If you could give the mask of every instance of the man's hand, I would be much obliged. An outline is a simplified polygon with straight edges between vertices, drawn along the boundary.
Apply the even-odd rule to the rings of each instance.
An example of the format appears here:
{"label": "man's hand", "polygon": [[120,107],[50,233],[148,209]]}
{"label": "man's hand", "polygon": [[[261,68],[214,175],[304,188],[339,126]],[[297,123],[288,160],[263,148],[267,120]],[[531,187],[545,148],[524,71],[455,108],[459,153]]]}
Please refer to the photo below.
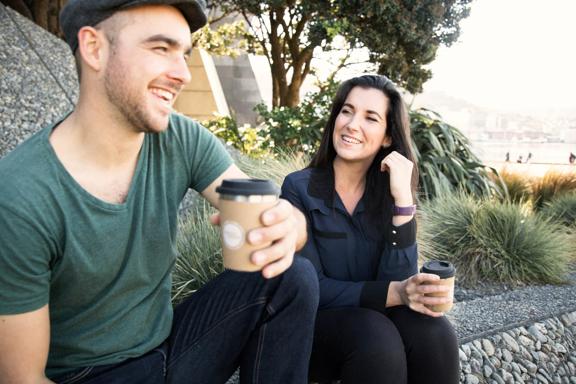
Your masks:
{"label": "man's hand", "polygon": [[[263,226],[252,230],[246,235],[249,243],[256,246],[269,243],[273,243],[269,247],[258,250],[252,253],[251,260],[254,264],[263,266],[262,275],[266,278],[271,278],[277,276],[282,273],[291,266],[295,251],[301,248],[306,243],[306,222],[302,213],[291,205],[287,200],[280,199],[278,204],[262,213],[260,220]],[[219,214],[216,214],[211,217],[212,224],[219,224]]]}

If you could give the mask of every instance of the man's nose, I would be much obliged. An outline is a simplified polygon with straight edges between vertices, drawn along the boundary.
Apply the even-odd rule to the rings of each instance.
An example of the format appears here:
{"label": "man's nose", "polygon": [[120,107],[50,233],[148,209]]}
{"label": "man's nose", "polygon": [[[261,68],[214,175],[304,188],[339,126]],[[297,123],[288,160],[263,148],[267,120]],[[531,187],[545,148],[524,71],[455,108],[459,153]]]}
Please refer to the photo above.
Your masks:
{"label": "man's nose", "polygon": [[172,67],[168,75],[172,79],[184,85],[191,81],[191,75],[188,66],[188,62],[184,57],[180,57],[175,59]]}

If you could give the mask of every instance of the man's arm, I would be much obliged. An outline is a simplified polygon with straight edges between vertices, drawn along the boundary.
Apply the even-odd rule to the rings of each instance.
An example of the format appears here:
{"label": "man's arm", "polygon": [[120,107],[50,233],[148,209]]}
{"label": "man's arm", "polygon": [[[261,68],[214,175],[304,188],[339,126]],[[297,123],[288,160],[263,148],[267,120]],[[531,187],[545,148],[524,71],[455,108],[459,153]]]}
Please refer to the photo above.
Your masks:
{"label": "man's arm", "polygon": [[50,334],[49,311],[48,304],[39,309],[22,314],[10,315],[0,315],[0,383],[7,384],[44,384],[52,382],[46,378],[44,373],[48,357]]}
{"label": "man's arm", "polygon": [[[249,233],[248,241],[255,245],[270,242],[274,243],[268,248],[254,252],[251,260],[258,265],[263,265],[263,275],[268,278],[273,277],[281,273],[291,265],[294,252],[301,249],[307,241],[306,220],[302,212],[292,206],[288,201],[281,199],[279,204],[263,213],[262,220],[264,226]],[[201,193],[214,207],[218,208],[218,195],[216,189],[224,179],[237,178],[250,178],[235,165],[232,165],[205,189]],[[212,220],[216,224],[220,223],[217,216]]]}

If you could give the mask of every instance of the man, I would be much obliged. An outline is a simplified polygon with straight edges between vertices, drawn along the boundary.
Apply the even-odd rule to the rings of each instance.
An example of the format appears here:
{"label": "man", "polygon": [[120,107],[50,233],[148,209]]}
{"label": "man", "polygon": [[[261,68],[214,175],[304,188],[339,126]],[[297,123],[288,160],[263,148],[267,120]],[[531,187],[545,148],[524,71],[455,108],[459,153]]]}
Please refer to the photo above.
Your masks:
{"label": "man", "polygon": [[272,245],[251,255],[253,263],[263,266],[262,272],[251,273],[226,271],[172,311],[170,293],[178,206],[187,189],[194,188],[218,208],[216,189],[223,179],[247,177],[235,166],[218,141],[200,125],[172,112],[172,105],[181,88],[191,80],[186,61],[191,49],[190,33],[206,23],[204,1],[70,0],[61,15],[61,26],[77,60],[80,76],[80,96],[75,110],[59,122],[40,131],[0,161],[0,345],[0,383],[224,383],[239,365],[242,383],[305,383],[313,324],[318,297],[315,273],[308,263],[292,255],[306,242],[305,217],[284,200],[261,217],[263,226],[249,233],[248,239],[253,245],[273,241]]}

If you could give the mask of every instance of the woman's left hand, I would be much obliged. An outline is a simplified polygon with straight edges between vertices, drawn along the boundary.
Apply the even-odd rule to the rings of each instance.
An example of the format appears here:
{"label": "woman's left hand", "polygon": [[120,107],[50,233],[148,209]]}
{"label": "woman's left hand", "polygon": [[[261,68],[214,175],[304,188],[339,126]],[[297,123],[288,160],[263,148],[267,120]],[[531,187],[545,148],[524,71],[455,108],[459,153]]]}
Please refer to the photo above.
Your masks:
{"label": "woman's left hand", "polygon": [[390,175],[390,192],[397,206],[408,206],[413,204],[413,198],[411,188],[411,184],[413,167],[413,163],[408,159],[396,151],[393,151],[382,160],[381,165],[381,172],[388,171]]}

